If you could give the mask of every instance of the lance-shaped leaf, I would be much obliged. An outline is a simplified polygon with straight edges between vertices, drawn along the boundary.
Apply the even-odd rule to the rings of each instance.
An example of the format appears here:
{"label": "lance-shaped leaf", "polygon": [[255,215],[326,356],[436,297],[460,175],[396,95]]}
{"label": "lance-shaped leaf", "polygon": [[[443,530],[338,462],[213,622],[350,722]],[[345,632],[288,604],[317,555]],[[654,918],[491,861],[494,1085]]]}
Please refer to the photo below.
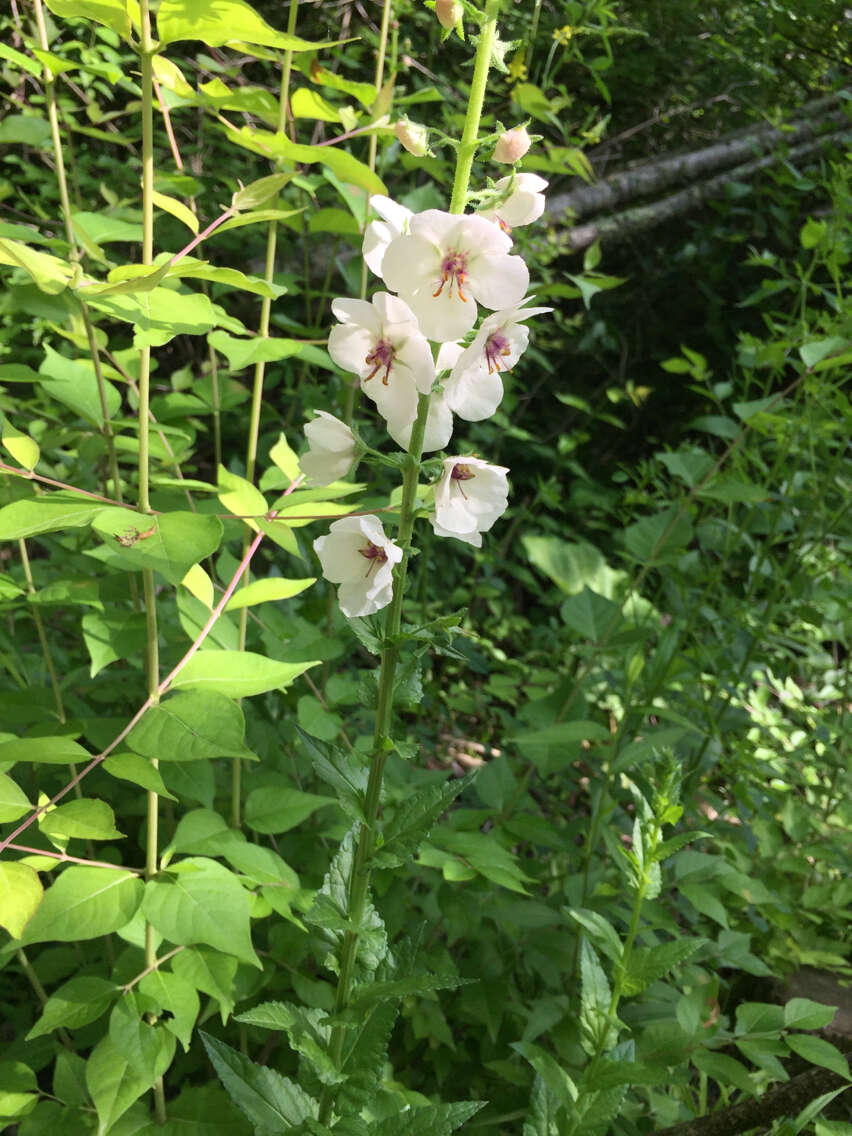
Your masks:
{"label": "lance-shaped leaf", "polygon": [[201,1030],[200,1035],[218,1076],[232,1099],[256,1127],[266,1132],[283,1133],[318,1114],[318,1103],[295,1083],[267,1066],[256,1065],[249,1058]]}

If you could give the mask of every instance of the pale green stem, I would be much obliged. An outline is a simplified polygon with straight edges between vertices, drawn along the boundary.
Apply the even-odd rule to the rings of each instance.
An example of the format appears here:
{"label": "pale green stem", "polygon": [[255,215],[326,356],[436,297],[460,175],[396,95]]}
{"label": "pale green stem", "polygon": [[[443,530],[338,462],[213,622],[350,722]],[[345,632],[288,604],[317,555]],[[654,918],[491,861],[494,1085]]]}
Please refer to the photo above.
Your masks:
{"label": "pale green stem", "polygon": [[[384,82],[384,72],[387,49],[388,33],[392,10],[392,0],[384,0],[374,80],[378,98]],[[347,424],[351,423],[354,410],[354,402],[357,385],[348,384],[346,388],[342,420]],[[377,155],[378,135],[374,134],[369,137],[368,165],[371,172],[375,171]],[[362,258],[359,296],[362,300],[366,297],[368,282],[368,268],[366,262]],[[365,213],[363,223],[364,229],[369,221],[370,207],[368,194],[365,199]]]}
{"label": "pale green stem", "polygon": [[[259,434],[265,372],[265,362],[260,361],[255,365],[246,460],[246,479],[254,481]],[[286,130],[289,112],[289,92],[292,69],[292,51],[286,51],[284,58],[280,87],[278,131],[282,133]],[[231,784],[231,823],[233,828],[239,828],[241,823],[241,763],[239,758],[233,758]],[[277,223],[271,220],[268,224],[264,279],[269,284],[273,282],[277,247]],[[272,298],[267,296],[262,299],[258,333],[260,338],[268,338]],[[240,612],[239,635],[239,650],[245,650],[247,629],[248,609],[243,607]],[[287,34],[294,36],[300,0],[291,0],[288,17]],[[244,556],[251,539],[251,531],[246,525],[243,541],[243,552]],[[247,571],[242,584],[248,584],[250,577]]]}
{"label": "pale green stem", "polygon": [[[149,0],[140,0],[141,123],[142,127],[142,217],[143,223],[142,264],[153,265],[153,211],[154,172],[153,115],[153,57],[155,50],[152,34]],[[139,477],[139,509],[150,514],[149,483],[149,432],[151,348],[146,346],[141,349],[138,387]],[[159,697],[159,668],[156,600],[153,573],[150,569],[142,569],[144,603],[146,618],[146,669],[148,698],[155,704]],[[146,846],[146,879],[153,877],[158,869],[158,795],[150,790],[147,796]],[[163,1082],[160,1076],[153,1086],[154,1109],[157,1122],[162,1125],[167,1120]],[[145,933],[145,966],[153,966],[157,960],[153,927],[146,922]]]}
{"label": "pale green stem", "polygon": [[[76,263],[80,258],[78,245],[73,231],[72,210],[68,189],[58,110],[53,79],[48,67],[43,67],[43,81],[54,155],[57,182],[63,219],[70,259]],[[120,500],[120,485],[114,437],[108,411],[105,381],[102,372],[99,353],[89,312],[85,302],[79,301],[94,369],[103,422],[102,432],[106,441],[110,471],[116,497]],[[45,52],[50,51],[42,0],[33,0],[40,49]]]}
{"label": "pale green stem", "polygon": [[[57,715],[61,723],[65,723],[66,718],[60,686],[57,673],[39,609],[37,605],[31,604],[30,609],[36,628],[54,696]],[[27,585],[27,592],[31,596],[36,592],[25,539],[18,539],[19,549]]]}
{"label": "pale green stem", "polygon": [[[395,571],[393,596],[386,615],[371,762],[364,808],[364,823],[360,826],[355,857],[348,883],[348,916],[351,927],[360,928],[367,904],[371,874],[370,866],[379,811],[384,768],[392,746],[390,735],[393,716],[393,697],[395,673],[398,656],[405,582],[416,509],[416,499],[421,457],[431,395],[419,395],[417,416],[412,429],[404,475],[397,541],[403,556]],[[477,49],[474,74],[463,132],[463,147],[467,139],[467,156],[463,167],[460,147],[450,212],[463,213],[478,135],[487,77],[495,34],[499,0],[488,0]],[[345,932],[340,952],[340,964],[335,1002],[335,1014],[341,1014],[348,1008],[357,958],[358,930]],[[340,1066],[347,1027],[337,1026],[332,1029],[329,1045],[329,1054],[334,1064]],[[325,1085],[320,1101],[319,1122],[326,1123],[333,1107],[334,1088]]]}

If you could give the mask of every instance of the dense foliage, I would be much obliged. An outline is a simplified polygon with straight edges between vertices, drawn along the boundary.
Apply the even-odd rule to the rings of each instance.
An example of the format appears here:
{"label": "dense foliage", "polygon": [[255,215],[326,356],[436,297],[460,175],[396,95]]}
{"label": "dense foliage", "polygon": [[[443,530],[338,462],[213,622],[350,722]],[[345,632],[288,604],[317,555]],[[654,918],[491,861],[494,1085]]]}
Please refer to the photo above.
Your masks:
{"label": "dense foliage", "polygon": [[[833,3],[558,0],[459,6],[460,22],[442,29],[447,2],[242,4],[241,0],[159,0],[152,39],[126,0],[37,0],[2,19],[0,411],[2,415],[0,625],[0,1119],[17,1136],[210,1136],[284,1132],[443,1136],[457,1129],[534,1136],[765,1131],[850,1136],[848,1026],[801,975],[850,976],[850,412],[852,205],[846,12]],[[739,165],[700,206],[655,224],[654,210],[683,184],[635,197],[598,242],[572,253],[570,216],[556,210],[512,232],[542,314],[491,418],[456,422],[452,448],[510,468],[510,506],[477,550],[426,525],[440,463],[390,447],[375,408],[327,351],[332,299],[374,292],[360,254],[371,194],[387,194],[415,212],[449,208],[475,93],[474,59],[500,6],[468,207],[488,206],[490,185],[513,168],[490,161],[501,130],[525,122],[535,141],[516,169],[548,179],[550,200],[623,169],[773,125],[790,132],[820,103],[806,154],[777,141],[761,169]],[[401,622],[343,616],[311,546],[334,519],[357,510],[404,530],[409,489],[420,504]],[[352,420],[369,453],[355,480],[308,487],[298,480],[303,425],[318,410]],[[393,128],[404,117],[428,126],[428,153],[407,153]],[[380,821],[368,801],[379,760]],[[396,713],[392,730],[378,729],[388,696]]]}

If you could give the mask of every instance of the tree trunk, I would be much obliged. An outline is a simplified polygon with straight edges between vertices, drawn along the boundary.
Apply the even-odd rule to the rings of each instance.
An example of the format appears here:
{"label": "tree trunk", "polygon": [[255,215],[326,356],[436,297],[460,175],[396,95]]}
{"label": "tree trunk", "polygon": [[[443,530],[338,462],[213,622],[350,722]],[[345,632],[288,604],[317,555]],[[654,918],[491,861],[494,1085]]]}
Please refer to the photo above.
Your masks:
{"label": "tree trunk", "polygon": [[816,152],[829,142],[845,143],[852,137],[852,132],[848,127],[792,148],[784,155],[774,153],[736,167],[706,181],[698,183],[658,201],[637,207],[619,214],[572,228],[568,233],[568,241],[571,251],[581,251],[598,240],[611,243],[625,240],[631,235],[682,215],[702,205],[712,198],[721,194],[729,182],[745,179],[783,159],[797,161]]}
{"label": "tree trunk", "polygon": [[839,101],[838,94],[801,107],[798,113],[803,116],[785,128],[777,128],[769,125],[734,134],[709,147],[688,153],[666,157],[626,170],[600,182],[549,198],[547,208],[549,213],[562,213],[569,209],[575,220],[610,209],[627,201],[657,192],[680,180],[692,180],[707,172],[737,165],[782,143],[792,146],[815,137],[825,125],[843,123],[848,117],[843,107],[834,111],[827,109]]}

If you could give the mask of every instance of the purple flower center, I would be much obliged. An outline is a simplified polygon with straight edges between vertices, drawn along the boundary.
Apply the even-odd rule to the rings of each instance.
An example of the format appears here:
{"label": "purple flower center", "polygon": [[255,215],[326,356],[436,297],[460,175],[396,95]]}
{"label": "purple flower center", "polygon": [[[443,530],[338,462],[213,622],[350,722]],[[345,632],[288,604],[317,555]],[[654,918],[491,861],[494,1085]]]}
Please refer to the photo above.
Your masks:
{"label": "purple flower center", "polygon": [[365,382],[373,378],[380,370],[384,369],[382,380],[383,385],[388,385],[390,372],[395,356],[395,348],[387,341],[380,339],[369,354],[365,358],[365,362],[373,368],[370,374],[365,377]]}
{"label": "purple flower center", "polygon": [[441,278],[437,290],[433,293],[433,297],[439,296],[448,284],[448,296],[452,298],[453,287],[455,283],[457,297],[466,303],[468,298],[463,294],[463,288],[468,278],[466,253],[455,251],[444,256],[441,265]]}
{"label": "purple flower center", "polygon": [[387,554],[384,548],[378,546],[368,541],[366,547],[359,550],[360,554],[370,562],[367,573],[367,577],[378,564],[387,562]]}
{"label": "purple flower center", "polygon": [[488,366],[488,375],[508,369],[504,362],[501,367],[501,358],[511,354],[509,342],[500,329],[488,337],[485,346],[485,355]]}
{"label": "purple flower center", "polygon": [[470,467],[462,463],[457,463],[453,468],[450,475],[451,483],[454,482],[466,501],[467,497],[461,485],[461,482],[473,479],[476,475],[471,471]]}

